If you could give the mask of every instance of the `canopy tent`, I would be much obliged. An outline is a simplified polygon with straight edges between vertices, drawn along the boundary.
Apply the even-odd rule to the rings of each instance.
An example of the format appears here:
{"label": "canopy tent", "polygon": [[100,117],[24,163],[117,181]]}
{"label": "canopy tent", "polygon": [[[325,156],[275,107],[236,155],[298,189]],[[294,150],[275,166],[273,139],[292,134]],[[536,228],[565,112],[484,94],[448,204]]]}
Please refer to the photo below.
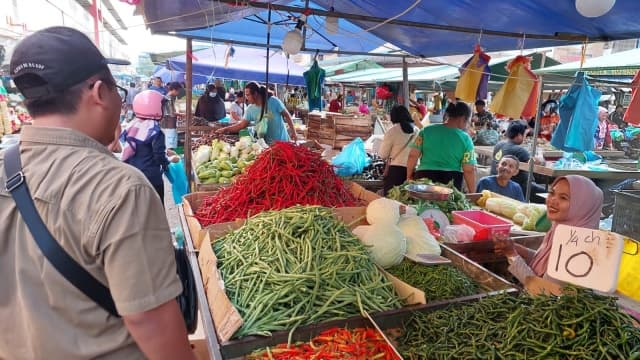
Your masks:
{"label": "canopy tent", "polygon": [[[386,68],[384,69],[377,69],[367,70],[329,77],[328,80],[332,82],[355,83],[361,83],[363,84],[381,82],[403,82],[402,68]],[[440,83],[453,82],[453,87],[455,87],[455,82],[459,75],[458,65],[439,65],[437,66],[414,67],[408,68],[408,78],[410,82],[415,83],[438,81]],[[515,56],[508,56],[509,57],[492,58],[489,64],[491,69],[492,74],[490,81],[498,82],[502,84],[508,74],[506,67],[507,63],[512,60]],[[525,55],[532,58],[532,68],[537,70],[542,64],[542,53],[532,53]],[[556,60],[546,57],[544,66],[559,64]]]}
{"label": "canopy tent", "polygon": [[630,83],[634,75],[640,68],[640,48],[594,58],[586,59],[581,68],[580,61],[562,64],[534,71],[538,74],[543,76],[551,81],[564,81],[571,83],[576,72],[581,70],[591,77],[602,80],[607,80]]}
{"label": "canopy tent", "polygon": [[176,81],[181,83],[185,81],[184,73],[179,71],[171,70],[161,65],[157,65],[154,70],[152,77],[160,77],[163,83],[167,83]]}
{"label": "canopy tent", "polygon": [[[203,84],[211,81],[215,78],[221,78],[248,81],[264,81],[265,77],[266,57],[266,51],[253,48],[234,46],[234,56],[228,58],[228,63],[225,67],[226,60],[225,55],[228,49],[228,45],[215,45],[210,48],[197,51],[193,53],[193,84]],[[274,50],[270,52],[269,81],[273,83],[296,85],[305,85],[303,74],[306,69],[285,58],[280,51]],[[166,69],[170,72],[185,73],[186,54],[167,59]]]}
{"label": "canopy tent", "polygon": [[[475,1],[463,0],[433,0],[427,1],[401,0],[380,2],[376,0],[315,0],[310,4],[311,12],[308,21],[307,50],[339,48],[340,51],[368,51],[385,41],[395,45],[413,55],[426,57],[470,53],[478,40],[487,51],[556,46],[587,41],[606,41],[640,37],[640,23],[636,20],[640,10],[640,2],[633,0],[617,0],[612,10],[598,18],[587,18],[577,12],[574,0],[558,0],[550,3],[533,0],[508,1],[500,0]],[[244,17],[258,14],[262,20],[266,19],[266,8],[273,8],[274,19],[283,19],[290,15],[299,16],[304,10],[299,1],[279,0],[270,2],[248,1],[238,5],[237,1],[227,0],[208,1],[188,0],[169,2],[158,0],[144,0],[144,13],[149,26],[153,32],[178,31],[177,35],[192,37],[204,40],[219,39],[265,44],[266,27]],[[338,34],[329,34],[322,30],[327,10],[333,6],[333,14],[340,18]],[[281,44],[284,34],[290,27],[272,26],[272,44]],[[205,27],[201,30],[179,31]],[[397,19],[388,17],[400,15]]]}
{"label": "canopy tent", "polygon": [[382,68],[382,66],[372,61],[368,60],[358,60],[354,61],[350,61],[339,64],[324,66],[322,62],[318,64],[325,70],[325,76],[330,77],[335,75],[346,74],[351,72],[369,69],[377,69]]}
{"label": "canopy tent", "polygon": [[[229,11],[217,13],[215,22],[217,25],[194,30],[178,31],[176,35],[203,41],[230,41],[235,43],[262,47],[266,46],[267,22],[269,15],[267,10],[252,9],[241,11]],[[305,45],[307,49],[318,50],[324,52],[338,50],[345,52],[356,52],[365,53],[384,45],[385,41],[368,33],[363,33],[360,28],[343,19],[338,19],[338,32],[334,34],[327,33],[325,29],[326,17],[308,16],[305,38]],[[290,19],[288,12],[279,12],[273,11],[271,15],[270,44],[276,48],[280,47],[287,32],[295,27],[296,22]],[[213,18],[209,18],[205,24],[213,24]],[[218,4],[214,7],[226,8],[224,4]],[[254,12],[245,18],[240,16],[250,12]],[[272,3],[285,3],[288,1],[275,1]],[[310,7],[318,7],[311,2]],[[294,16],[301,16],[297,12]]]}

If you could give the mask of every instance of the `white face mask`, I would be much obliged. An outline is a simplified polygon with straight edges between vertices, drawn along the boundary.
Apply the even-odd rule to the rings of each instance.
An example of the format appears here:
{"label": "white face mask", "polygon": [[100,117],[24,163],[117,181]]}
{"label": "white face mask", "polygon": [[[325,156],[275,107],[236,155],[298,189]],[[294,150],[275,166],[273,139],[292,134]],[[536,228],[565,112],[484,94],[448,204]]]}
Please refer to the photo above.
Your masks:
{"label": "white face mask", "polygon": [[217,93],[215,92],[209,92],[209,96],[212,97],[216,97],[217,95]]}

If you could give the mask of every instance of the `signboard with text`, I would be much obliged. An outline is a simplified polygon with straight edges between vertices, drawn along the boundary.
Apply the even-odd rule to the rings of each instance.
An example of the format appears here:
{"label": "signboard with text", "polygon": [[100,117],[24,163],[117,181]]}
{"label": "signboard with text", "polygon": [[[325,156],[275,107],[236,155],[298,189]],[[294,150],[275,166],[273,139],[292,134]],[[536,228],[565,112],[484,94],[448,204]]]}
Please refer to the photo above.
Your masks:
{"label": "signboard with text", "polygon": [[547,267],[547,275],[558,280],[604,292],[615,292],[617,285],[619,268],[624,244],[623,236],[612,232],[575,227],[564,225],[558,225],[554,233],[551,250]]}

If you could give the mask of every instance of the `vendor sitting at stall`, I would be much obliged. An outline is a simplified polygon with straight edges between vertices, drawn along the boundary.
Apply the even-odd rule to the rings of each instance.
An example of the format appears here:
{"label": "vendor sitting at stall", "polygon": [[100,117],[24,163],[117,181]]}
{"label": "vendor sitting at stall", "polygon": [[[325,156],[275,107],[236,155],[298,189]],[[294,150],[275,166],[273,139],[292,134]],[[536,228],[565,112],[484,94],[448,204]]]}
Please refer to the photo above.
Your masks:
{"label": "vendor sitting at stall", "polygon": [[[262,86],[255,82],[249,82],[244,89],[244,95],[250,105],[245,110],[244,118],[235,124],[216,130],[217,134],[237,133],[250,125],[254,125],[258,137],[263,138],[269,145],[276,141],[296,141],[297,139],[292,118],[285,106],[276,96],[271,96],[266,87]],[[287,124],[289,128],[289,134],[287,131]]]}
{"label": "vendor sitting at stall", "polygon": [[207,92],[198,99],[194,115],[196,116],[205,118],[209,122],[216,122],[225,117],[226,115],[226,110],[223,97],[219,96],[219,92],[215,84],[209,84],[207,87]]}
{"label": "vendor sitting at stall", "polygon": [[536,251],[514,243],[512,239],[494,239],[494,245],[496,253],[506,256],[510,265],[508,269],[523,285],[529,277],[545,277],[548,262],[552,246],[552,242],[555,230],[559,224],[594,229],[598,230],[603,200],[603,192],[589,179],[579,175],[569,175],[556,179],[551,186],[546,202],[548,220],[552,222],[551,229],[547,232],[541,245]]}
{"label": "vendor sitting at stall", "polygon": [[524,196],[521,188],[519,184],[510,179],[519,172],[519,161],[515,156],[509,155],[505,155],[500,160],[497,167],[498,175],[491,175],[484,177],[478,182],[476,191],[479,192],[486,190],[512,198],[519,201],[525,201]]}

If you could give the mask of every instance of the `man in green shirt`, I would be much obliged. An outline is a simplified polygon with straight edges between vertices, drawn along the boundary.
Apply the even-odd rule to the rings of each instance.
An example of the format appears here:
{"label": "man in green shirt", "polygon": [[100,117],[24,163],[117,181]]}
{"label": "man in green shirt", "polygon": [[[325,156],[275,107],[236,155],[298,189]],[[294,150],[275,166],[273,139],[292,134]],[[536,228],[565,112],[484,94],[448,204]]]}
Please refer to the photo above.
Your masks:
{"label": "man in green shirt", "polygon": [[[476,161],[474,148],[472,140],[464,130],[468,123],[471,111],[466,104],[459,102],[454,104],[450,104],[446,110],[449,120],[444,124],[435,124],[422,129],[413,143],[407,166],[407,179],[428,178],[435,182],[446,184],[453,181],[455,187],[461,190],[463,178],[469,192],[475,191],[475,169]],[[419,158],[420,164],[414,174],[414,170]]]}

